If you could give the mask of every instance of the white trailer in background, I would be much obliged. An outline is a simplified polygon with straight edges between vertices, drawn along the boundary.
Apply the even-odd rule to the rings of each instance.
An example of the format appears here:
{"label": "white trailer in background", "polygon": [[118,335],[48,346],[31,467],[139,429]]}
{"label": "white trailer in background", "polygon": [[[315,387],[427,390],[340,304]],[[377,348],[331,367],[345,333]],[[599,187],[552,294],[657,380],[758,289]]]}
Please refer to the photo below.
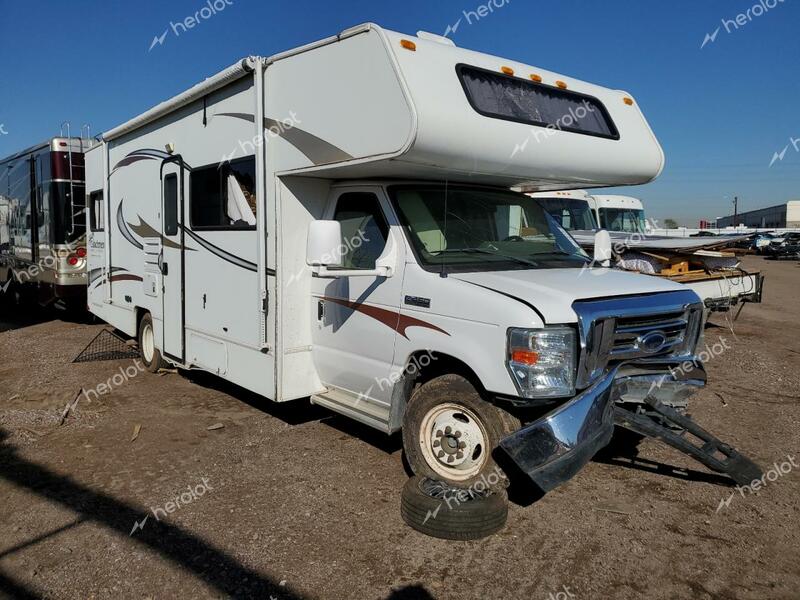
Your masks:
{"label": "white trailer in background", "polygon": [[[611,437],[614,402],[642,402],[649,391],[676,407],[705,379],[700,362],[676,381],[669,368],[694,357],[702,325],[702,303],[691,290],[666,280],[589,265],[589,257],[528,198],[509,189],[542,190],[645,183],[661,171],[664,155],[636,103],[626,94],[516,62],[454,47],[450,41],[428,33],[410,37],[367,23],[312,44],[267,58],[250,57],[109,132],[88,154],[90,311],[138,340],[145,363],[153,370],[165,363],[209,371],[277,402],[310,397],[312,401],[389,433],[403,429],[405,451],[415,472],[466,486],[494,468],[493,450],[499,445],[545,490],[571,477]],[[545,406],[546,419],[526,421],[516,409]],[[531,132],[559,122],[563,126],[541,141],[530,141]],[[525,151],[513,151],[528,138]]]}
{"label": "white trailer in background", "polygon": [[611,238],[616,266],[623,269],[666,278],[689,287],[697,293],[709,311],[726,311],[734,306],[750,302],[761,303],[764,276],[757,272],[744,271],[736,254],[723,249],[739,238],[697,237],[684,239],[646,234],[644,213],[641,201],[632,197],[613,195],[591,195],[585,190],[568,191],[531,193],[560,225],[569,231],[578,243],[586,249],[593,248],[596,232],[601,229],[608,231]]}

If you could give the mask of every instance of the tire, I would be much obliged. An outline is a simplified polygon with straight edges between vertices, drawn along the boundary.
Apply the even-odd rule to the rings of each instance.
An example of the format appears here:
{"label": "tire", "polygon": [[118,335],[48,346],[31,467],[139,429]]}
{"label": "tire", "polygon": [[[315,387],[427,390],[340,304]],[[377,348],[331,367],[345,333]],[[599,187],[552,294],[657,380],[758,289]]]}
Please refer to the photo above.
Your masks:
{"label": "tire", "polygon": [[521,427],[519,419],[483,399],[469,381],[459,375],[449,374],[434,378],[416,390],[409,401],[404,416],[402,437],[406,461],[415,475],[440,481],[452,487],[468,488],[480,481],[496,489],[502,489],[508,486],[507,477],[492,456],[501,439]]}
{"label": "tire", "polygon": [[508,512],[507,498],[504,491],[478,493],[477,489],[469,490],[453,488],[444,485],[440,482],[415,476],[408,480],[402,491],[401,498],[401,516],[408,525],[419,532],[433,537],[452,540],[473,540],[483,538],[500,531],[506,524]]}
{"label": "tire", "polygon": [[147,312],[141,320],[138,333],[138,341],[140,357],[146,369],[152,373],[156,373],[160,369],[169,367],[168,366],[155,344],[155,338],[151,315]]}

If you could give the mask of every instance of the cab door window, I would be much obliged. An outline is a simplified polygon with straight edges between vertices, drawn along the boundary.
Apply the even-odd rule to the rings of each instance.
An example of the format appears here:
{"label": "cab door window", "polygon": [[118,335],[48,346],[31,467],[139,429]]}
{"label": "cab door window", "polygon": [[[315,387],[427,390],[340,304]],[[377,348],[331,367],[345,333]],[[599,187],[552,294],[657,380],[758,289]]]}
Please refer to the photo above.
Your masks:
{"label": "cab door window", "polygon": [[338,198],[333,219],[341,223],[342,243],[342,265],[344,269],[375,269],[375,262],[382,253],[387,242],[389,227],[378,198],[374,193],[364,192],[348,192]]}

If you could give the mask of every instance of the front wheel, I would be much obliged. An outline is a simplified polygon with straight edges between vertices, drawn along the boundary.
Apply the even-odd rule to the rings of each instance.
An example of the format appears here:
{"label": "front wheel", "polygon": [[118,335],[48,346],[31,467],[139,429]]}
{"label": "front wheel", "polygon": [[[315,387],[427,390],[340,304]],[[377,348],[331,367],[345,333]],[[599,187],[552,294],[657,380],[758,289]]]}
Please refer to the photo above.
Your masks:
{"label": "front wheel", "polygon": [[138,337],[139,350],[142,361],[148,371],[155,374],[159,369],[168,367],[167,363],[164,361],[160,352],[156,346],[155,339],[154,329],[151,315],[147,312],[142,319],[139,326]]}
{"label": "front wheel", "polygon": [[520,428],[520,421],[509,413],[484,400],[475,388],[463,377],[451,374],[438,377],[422,385],[412,396],[406,409],[403,427],[403,442],[405,455],[411,469],[416,475],[440,481],[454,487],[468,488],[480,481],[493,488],[505,487],[508,483],[505,475],[491,455],[501,439]]}

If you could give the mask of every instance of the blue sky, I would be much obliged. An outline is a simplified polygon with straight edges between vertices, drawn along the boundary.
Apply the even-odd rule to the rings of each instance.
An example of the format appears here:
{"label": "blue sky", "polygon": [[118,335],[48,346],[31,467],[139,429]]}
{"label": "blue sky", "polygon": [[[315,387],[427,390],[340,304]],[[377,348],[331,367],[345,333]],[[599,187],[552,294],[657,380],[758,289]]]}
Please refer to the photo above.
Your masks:
{"label": "blue sky", "polygon": [[[800,2],[793,0],[679,0],[668,1],[490,0],[482,18],[477,13],[480,1],[404,0],[400,2],[295,0],[288,2],[229,0],[221,11],[178,35],[169,27],[205,7],[205,0],[114,2],[61,1],[19,2],[0,0],[0,57],[4,66],[0,97],[0,157],[58,133],[61,121],[70,120],[75,132],[84,123],[91,123],[93,134],[111,128],[249,54],[269,55],[324,37],[366,20],[409,34],[421,29],[441,34],[459,23],[451,37],[458,45],[517,60],[634,94],[666,152],[665,172],[653,184],[614,190],[643,198],[649,215],[695,225],[698,218],[730,214],[733,195],[740,196],[740,211],[800,198]],[[706,36],[718,30],[715,38],[700,49]],[[167,29],[163,44],[149,45]],[[775,152],[787,151],[770,167]],[[756,1],[775,6],[767,11]],[[741,13],[739,26],[732,21]]]}

